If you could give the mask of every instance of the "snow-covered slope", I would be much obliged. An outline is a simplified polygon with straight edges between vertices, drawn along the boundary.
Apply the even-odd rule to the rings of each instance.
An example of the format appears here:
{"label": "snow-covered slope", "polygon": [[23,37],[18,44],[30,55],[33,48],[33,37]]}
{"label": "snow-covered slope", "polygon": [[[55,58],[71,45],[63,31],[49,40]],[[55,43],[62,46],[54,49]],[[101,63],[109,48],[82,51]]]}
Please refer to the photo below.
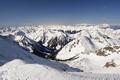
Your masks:
{"label": "snow-covered slope", "polygon": [[16,43],[16,42],[13,41],[6,36],[0,36],[0,65],[2,65],[2,64],[14,59],[24,59],[22,60],[26,59],[30,58],[30,57],[26,51],[21,49]]}
{"label": "snow-covered slope", "polygon": [[[106,67],[106,64],[112,61],[114,61],[114,62],[116,66],[114,67],[119,67],[120,63],[119,64],[120,58],[119,59],[120,55],[120,39],[119,35],[116,35],[116,33],[119,34],[120,32],[120,30],[114,30],[108,27],[103,27],[105,26],[99,27],[94,27],[90,26],[92,27],[87,27],[81,30],[81,32],[78,32],[80,33],[76,35],[74,40],[70,42],[62,48],[62,50],[57,54],[56,58],[58,59],[62,59],[62,60],[71,58],[72,57],[77,55],[78,57],[79,55],[79,58],[75,60],[67,62],[65,63],[73,67],[83,69],[84,71],[89,70],[91,71],[97,68],[99,69],[102,68]],[[113,32],[110,32],[111,31]]]}
{"label": "snow-covered slope", "polygon": [[41,31],[42,30],[38,31],[35,33],[31,35],[34,35],[38,34],[39,35],[35,37],[34,40],[38,42],[42,42],[43,45],[52,49],[60,50],[64,45],[70,41],[70,39],[68,35],[61,31],[57,30],[45,30]]}
{"label": "snow-covered slope", "polygon": [[[15,59],[20,59],[26,61],[33,61],[30,63],[39,63],[53,67],[59,69],[64,70],[64,67],[66,71],[67,70],[67,66],[69,70],[69,66],[68,66],[55,61],[51,62],[50,60],[42,58],[43,57],[38,57],[33,54],[30,53],[25,50],[21,47],[15,42],[8,37],[4,36],[0,36],[0,45],[1,43],[0,48],[0,52],[1,50],[0,55],[0,65],[6,64],[5,63]],[[77,69],[75,69],[79,71],[81,70]],[[73,70],[75,70],[74,67]],[[60,66],[58,65],[60,64]],[[70,69],[72,69],[71,67]]]}
{"label": "snow-covered slope", "polygon": [[60,80],[65,80],[64,75],[58,71],[52,68],[48,67],[44,65],[37,64],[26,62],[22,60],[14,60],[6,64],[0,68],[0,78],[4,80],[44,80],[42,79],[46,80],[50,80],[52,77],[52,80],[56,80],[57,78],[56,76],[60,75],[58,76],[61,77],[57,79]]}
{"label": "snow-covered slope", "polygon": [[[120,45],[120,41],[116,34],[115,34],[112,32],[109,34],[108,35],[109,31],[107,30],[112,30],[110,28],[106,29],[102,29],[97,27],[90,27],[82,30],[80,30],[82,31],[77,34],[75,34],[75,39],[67,44],[68,45],[64,45],[66,46],[58,53],[57,58],[59,58],[63,56],[64,58],[61,59],[67,58],[65,57],[69,58],[74,55],[82,53],[85,54],[87,54],[91,52],[94,52],[98,49],[103,48],[107,46],[113,46],[118,45],[118,46]],[[116,32],[118,32],[117,30]]]}
{"label": "snow-covered slope", "polygon": [[[114,80],[119,80],[120,78],[118,77],[120,73],[120,30],[118,25],[116,29],[115,27],[107,24],[97,25],[86,24],[83,24],[79,25],[54,25],[46,26],[48,25],[32,26],[10,27],[5,27],[0,29],[0,65],[2,65],[0,68],[0,79],[17,80],[27,80],[25,79],[32,80],[34,79],[39,80],[50,80],[54,80],[58,79],[63,80],[77,80],[81,79],[86,80],[107,80],[105,79],[111,80],[116,79]],[[51,59],[55,59],[53,60],[48,60],[48,58]],[[114,73],[116,75],[111,75]],[[107,74],[109,73],[110,75]]]}
{"label": "snow-covered slope", "polygon": [[[0,67],[0,79],[3,80],[27,80],[25,79],[30,80],[36,79],[37,80],[41,79],[50,80],[51,77],[53,79],[51,80],[56,80],[58,78],[57,75],[59,75],[59,79],[60,80],[66,80],[64,79],[69,78],[65,75],[64,71],[69,72],[74,71],[72,72],[81,71],[78,69],[72,68],[67,65],[54,61],[52,61],[39,57],[38,57],[34,55],[29,53],[23,49],[15,42],[10,38],[6,36],[0,36],[0,65],[4,65]],[[46,76],[47,74],[47,78]]]}
{"label": "snow-covered slope", "polygon": [[3,80],[118,80],[120,79],[120,75],[118,74],[102,74],[86,73],[70,73],[62,72],[52,68],[48,67],[47,67],[44,65],[36,64],[25,62],[21,60],[16,59],[18,60],[14,60],[6,64],[1,67],[0,68],[0,79]]}

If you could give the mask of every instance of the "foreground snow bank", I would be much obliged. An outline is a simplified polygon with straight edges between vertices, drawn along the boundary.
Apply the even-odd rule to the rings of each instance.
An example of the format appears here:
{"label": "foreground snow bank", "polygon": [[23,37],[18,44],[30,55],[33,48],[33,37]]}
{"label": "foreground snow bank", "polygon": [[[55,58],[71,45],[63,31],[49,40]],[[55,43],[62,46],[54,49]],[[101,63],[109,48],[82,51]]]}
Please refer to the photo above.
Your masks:
{"label": "foreground snow bank", "polygon": [[4,65],[0,67],[0,80],[118,80],[120,79],[120,75],[118,74],[102,74],[86,73],[77,72],[73,73],[75,72],[70,73],[56,70],[56,69],[51,68],[41,64],[32,64],[29,62],[24,61],[19,59],[14,59],[16,60],[11,61]]}
{"label": "foreground snow bank", "polygon": [[64,74],[63,73],[63,72],[58,71],[52,68],[48,67],[44,65],[36,64],[33,63],[33,64],[25,62],[26,61],[15,59],[17,60],[14,60],[10,62],[9,62],[0,68],[0,79],[5,80],[65,80],[66,78]]}

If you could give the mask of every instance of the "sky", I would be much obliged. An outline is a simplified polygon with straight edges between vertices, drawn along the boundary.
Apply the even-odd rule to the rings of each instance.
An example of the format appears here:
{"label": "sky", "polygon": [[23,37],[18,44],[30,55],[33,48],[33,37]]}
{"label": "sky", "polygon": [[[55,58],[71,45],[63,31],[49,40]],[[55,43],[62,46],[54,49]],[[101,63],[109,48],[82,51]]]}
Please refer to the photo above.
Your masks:
{"label": "sky", "polygon": [[0,0],[0,24],[37,24],[82,24],[86,23],[91,24],[100,24],[104,23],[113,24],[119,24],[120,22],[120,0]]}

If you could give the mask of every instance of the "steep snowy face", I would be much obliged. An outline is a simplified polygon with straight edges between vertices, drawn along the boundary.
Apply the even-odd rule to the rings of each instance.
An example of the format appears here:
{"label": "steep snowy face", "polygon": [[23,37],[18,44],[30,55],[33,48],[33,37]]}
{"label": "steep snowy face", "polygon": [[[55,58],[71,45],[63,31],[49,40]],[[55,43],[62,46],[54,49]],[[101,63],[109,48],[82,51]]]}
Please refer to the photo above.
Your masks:
{"label": "steep snowy face", "polygon": [[[70,40],[71,42],[71,37],[63,31],[59,30],[51,29],[46,29],[42,27],[21,27],[15,28],[15,29],[11,27],[12,28],[8,28],[7,30],[7,28],[3,29],[4,31],[2,32],[1,30],[2,35],[11,35],[13,40],[15,41],[22,47],[26,50],[35,54],[39,56],[45,57],[50,56],[51,56],[51,54],[52,52],[52,56],[54,54],[58,54],[56,53],[64,47],[62,46],[65,46]],[[7,31],[8,29],[8,33]]]}
{"label": "steep snowy face", "polygon": [[[119,50],[112,50],[116,52],[108,52],[110,51],[106,50],[106,47],[111,47],[118,46],[119,48],[120,42],[120,30],[118,29],[112,29],[110,25],[104,24],[100,25],[83,25],[65,26],[46,26],[28,27],[9,28],[8,28],[1,30],[0,31],[2,35],[7,35],[15,41],[23,48],[26,50],[35,54],[38,56],[46,57],[47,54],[47,56],[51,55],[51,57],[53,57],[59,60],[69,60],[69,59],[74,57],[77,56],[77,60],[75,57],[76,60],[71,60],[69,65],[73,66],[71,67],[80,66],[76,68],[81,68],[80,64],[81,65],[82,63],[82,66],[86,65],[87,69],[91,67],[93,68],[93,65],[103,67],[107,62],[111,62],[114,59],[115,63],[117,61],[118,63],[119,59],[118,60],[115,60],[115,58],[109,56],[114,55],[110,53],[114,53],[115,56],[119,56]],[[97,58],[100,58],[102,57],[102,61],[101,59],[94,60]],[[105,56],[106,57],[110,58],[109,60],[106,58],[105,60]],[[99,64],[94,64],[97,63],[98,60]],[[87,68],[87,65],[91,65],[89,66]],[[75,65],[70,65],[73,64]],[[11,34],[10,36],[9,34]],[[42,56],[41,54],[42,52]],[[103,56],[101,56],[102,54]]]}
{"label": "steep snowy face", "polygon": [[[56,58],[62,59],[66,59],[76,55],[79,54],[88,54],[92,52],[94,52],[98,49],[103,48],[109,46],[113,46],[120,45],[120,41],[118,37],[117,39],[117,36],[114,35],[117,33],[112,33],[107,35],[108,32],[109,34],[109,31],[104,29],[98,28],[100,27],[94,27],[96,28],[92,27],[88,27],[90,28],[82,29],[80,33],[79,31],[79,34],[76,35],[74,40],[70,42],[63,48],[62,49],[58,54]],[[110,30],[112,29],[107,28]]]}
{"label": "steep snowy face", "polygon": [[[14,59],[19,59],[26,60],[29,59],[27,60],[32,59],[31,55],[28,51],[24,50],[27,48],[26,47],[25,45],[21,46],[23,45],[20,46],[17,42],[12,39],[16,38],[12,35],[8,35],[10,36],[0,36],[0,45],[1,43],[0,48],[0,52],[1,50],[0,55],[0,63],[3,64]],[[46,49],[41,46],[36,48],[35,45],[36,46],[34,43],[35,46],[31,46],[35,48],[33,49],[41,49],[39,51],[42,49]],[[38,56],[41,55],[45,55],[45,53],[42,53],[42,50],[40,54],[40,51]],[[20,42],[20,43],[24,43],[22,42],[20,40],[22,40],[20,37],[19,40]],[[31,43],[27,44],[28,45]]]}
{"label": "steep snowy face", "polygon": [[54,61],[53,62],[49,60],[39,57],[35,56],[35,55],[28,52],[21,47],[14,41],[8,36],[0,36],[0,45],[1,43],[0,48],[0,65],[2,65],[6,63],[15,59],[20,59],[18,60],[22,61],[22,63],[26,64],[27,62],[31,64],[35,64],[46,65],[46,66],[54,68],[58,70],[65,71],[70,71],[68,70],[72,71],[70,70],[75,71],[80,71],[79,69],[75,69],[71,67],[70,67],[67,65]]}
{"label": "steep snowy face", "polygon": [[[87,71],[91,70],[91,71],[98,68],[100,69],[101,68],[107,67],[108,69],[108,66],[113,67],[119,67],[120,63],[119,64],[120,57],[119,59],[120,53],[119,48],[120,44],[119,35],[117,37],[116,33],[119,34],[120,32],[120,30],[114,30],[108,27],[104,28],[98,27],[90,27],[82,29],[81,30],[81,31],[75,35],[74,36],[75,39],[67,44],[67,45],[64,46],[61,51],[57,54],[56,58],[59,59],[63,60],[68,59],[72,57],[77,55],[78,56],[80,57],[75,60],[73,60],[65,63],[73,67],[79,68],[84,70],[84,71],[88,70]],[[113,32],[110,32],[111,31]]]}
{"label": "steep snowy face", "polygon": [[39,44],[39,42],[43,44],[45,46],[52,49],[59,50],[66,44],[70,41],[70,37],[65,33],[61,31],[55,30],[43,30],[45,31],[40,31],[40,33],[38,32],[40,35],[38,35],[38,37],[34,40],[37,41]]}
{"label": "steep snowy face", "polygon": [[[118,80],[120,79],[118,74],[120,74],[120,29],[115,29],[111,28],[111,26],[106,24],[100,25],[90,25],[84,24],[86,25],[79,25],[67,26],[63,25],[43,26],[19,27],[1,28],[0,31],[0,66],[0,79],[5,80],[52,80],[81,80],[79,79],[88,80],[114,80],[112,79]],[[105,74],[106,75],[96,74],[97,73],[115,73],[115,75],[111,75]],[[54,60],[48,60],[53,58],[54,56]]]}
{"label": "steep snowy face", "polygon": [[9,37],[4,36],[0,36],[0,64],[3,64],[8,61],[15,59],[26,59],[30,58],[28,54],[28,52],[27,52],[20,47],[19,47],[17,43],[10,39],[9,38]]}
{"label": "steep snowy face", "polygon": [[12,36],[14,36],[14,40],[22,47],[29,52],[30,52],[38,56],[46,58],[50,57],[50,56],[55,54],[55,50],[54,52],[55,49],[50,49],[49,47],[45,47],[41,42],[37,42],[27,37],[24,32],[20,31],[18,32],[17,32]]}
{"label": "steep snowy face", "polygon": [[[0,67],[0,79],[13,80],[18,80],[16,79],[22,80],[26,80],[26,79],[30,80],[35,79],[43,79],[48,80],[52,77],[53,80],[55,80],[59,77],[57,76],[58,74],[60,78],[58,79],[66,80],[64,79],[68,78],[64,73],[63,71],[80,71],[79,69],[75,69],[61,63],[57,62],[54,61],[54,62],[48,60],[43,58],[38,57],[27,52],[14,41],[11,38],[11,36],[0,36],[0,65],[4,65]],[[44,76],[48,75],[47,76],[47,77]]]}
{"label": "steep snowy face", "polygon": [[57,55],[56,58],[58,59],[62,59],[62,60],[71,58],[71,57],[81,54],[79,53],[87,54],[92,51],[94,51],[95,47],[94,43],[88,38],[88,37],[84,36],[78,39],[76,39],[67,44]]}
{"label": "steep snowy face", "polygon": [[15,41],[22,47],[26,50],[30,52],[34,52],[33,51],[32,43],[33,45],[34,43],[35,42],[26,37],[26,34],[22,31],[17,31],[19,32],[15,32],[13,36],[14,36],[14,39],[13,40]]}

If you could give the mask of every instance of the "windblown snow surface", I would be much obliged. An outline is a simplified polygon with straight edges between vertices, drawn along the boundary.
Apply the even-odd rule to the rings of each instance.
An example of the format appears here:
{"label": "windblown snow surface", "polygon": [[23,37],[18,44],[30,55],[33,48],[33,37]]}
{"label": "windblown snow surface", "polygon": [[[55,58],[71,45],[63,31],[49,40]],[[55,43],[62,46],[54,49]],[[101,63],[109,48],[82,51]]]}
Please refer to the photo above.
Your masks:
{"label": "windblown snow surface", "polygon": [[95,25],[83,24],[79,24],[81,25],[50,25],[28,26],[6,27],[1,27],[0,32],[0,80],[120,80],[120,27],[118,24],[117,26],[105,24]]}

